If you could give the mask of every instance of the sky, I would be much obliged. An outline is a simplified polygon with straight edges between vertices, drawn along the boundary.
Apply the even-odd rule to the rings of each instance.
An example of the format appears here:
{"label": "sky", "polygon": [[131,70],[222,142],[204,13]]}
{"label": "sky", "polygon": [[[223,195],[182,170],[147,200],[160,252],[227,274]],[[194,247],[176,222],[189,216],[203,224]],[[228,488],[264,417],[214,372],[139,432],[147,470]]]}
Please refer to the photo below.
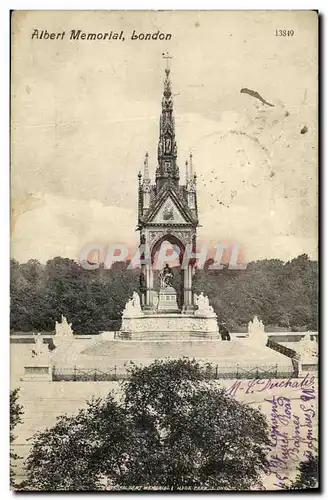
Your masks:
{"label": "sky", "polygon": [[[317,259],[317,83],[318,73],[317,50],[317,18],[315,12],[297,11],[201,11],[146,12],[69,11],[14,12],[12,25],[11,176],[11,201],[12,217],[11,256],[22,262],[33,258],[44,262],[56,256],[77,259],[85,245],[95,242],[137,244],[137,173],[142,169],[145,151],[149,152],[150,173],[154,177],[165,64],[161,55],[168,50],[172,56],[171,73],[181,183],[184,181],[184,162],[192,151],[196,173],[199,217],[198,240],[210,244],[228,241],[241,244],[247,261],[269,258],[288,260],[306,252],[312,259]],[[124,31],[125,41],[69,40],[71,29],[92,33]],[[172,33],[171,40],[130,40],[133,29],[138,33]],[[63,39],[50,40],[30,38],[35,29],[66,34]],[[240,90],[244,88],[258,92],[271,106]],[[278,29],[294,30],[293,36],[275,36]]]}

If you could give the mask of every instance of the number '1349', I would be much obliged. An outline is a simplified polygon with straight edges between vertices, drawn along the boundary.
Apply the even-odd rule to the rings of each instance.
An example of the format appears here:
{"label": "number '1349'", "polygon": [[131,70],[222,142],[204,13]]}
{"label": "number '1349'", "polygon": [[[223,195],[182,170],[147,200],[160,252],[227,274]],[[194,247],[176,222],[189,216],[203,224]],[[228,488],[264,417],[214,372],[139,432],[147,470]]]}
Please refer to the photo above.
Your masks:
{"label": "number '1349'", "polygon": [[275,30],[275,36],[290,37],[292,37],[294,34],[294,30],[290,30],[280,29],[279,30]]}

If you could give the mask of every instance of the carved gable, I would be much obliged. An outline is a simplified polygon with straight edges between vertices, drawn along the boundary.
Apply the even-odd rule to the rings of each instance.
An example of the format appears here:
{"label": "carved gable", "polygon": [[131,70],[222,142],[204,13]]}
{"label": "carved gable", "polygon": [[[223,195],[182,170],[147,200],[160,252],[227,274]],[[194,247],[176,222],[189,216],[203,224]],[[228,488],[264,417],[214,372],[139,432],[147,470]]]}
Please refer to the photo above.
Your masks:
{"label": "carved gable", "polygon": [[150,218],[149,222],[153,223],[164,224],[187,224],[191,222],[187,221],[171,197],[168,197],[163,204],[154,217]]}

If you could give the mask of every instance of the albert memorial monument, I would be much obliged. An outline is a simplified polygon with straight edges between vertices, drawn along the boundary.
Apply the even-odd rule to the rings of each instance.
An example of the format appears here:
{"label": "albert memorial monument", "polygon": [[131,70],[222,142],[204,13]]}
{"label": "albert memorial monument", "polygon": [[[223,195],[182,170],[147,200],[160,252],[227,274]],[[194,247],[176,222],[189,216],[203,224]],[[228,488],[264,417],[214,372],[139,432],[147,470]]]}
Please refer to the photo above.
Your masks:
{"label": "albert memorial monument", "polygon": [[[116,332],[102,332],[98,335],[80,337],[75,335],[65,336],[65,342],[60,342],[52,357],[56,370],[68,370],[73,366],[77,369],[98,369],[107,371],[113,368],[116,374],[125,373],[126,364],[132,361],[142,365],[150,364],[155,359],[188,357],[216,365],[222,374],[236,367],[246,370],[253,369],[261,364],[278,369],[288,375],[294,373],[291,359],[267,346],[267,337],[262,323],[256,319],[252,324],[248,334],[231,336],[231,342],[222,341],[219,333],[217,316],[204,293],[197,295],[193,292],[193,281],[195,273],[197,230],[199,225],[197,199],[197,178],[191,153],[185,165],[184,183],[180,183],[180,172],[177,161],[177,152],[170,73],[170,69],[166,67],[159,125],[159,138],[154,182],[150,177],[149,156],[146,152],[142,173],[138,173],[138,216],[137,229],[140,235],[139,254],[140,274],[139,287],[125,304],[120,330]],[[163,245],[170,245],[177,257],[174,265],[163,258],[162,266],[158,257]]]}
{"label": "albert memorial monument", "polygon": [[139,172],[138,207],[138,229],[140,233],[141,272],[140,279],[140,297],[135,294],[124,310],[122,318],[121,337],[134,339],[145,340],[164,338],[169,339],[185,339],[189,338],[218,339],[217,317],[207,298],[202,294],[198,297],[194,296],[192,289],[192,282],[195,269],[192,258],[185,266],[180,266],[179,277],[174,275],[168,263],[159,272],[156,284],[154,278],[155,258],[165,241],[178,249],[180,265],[187,252],[191,257],[196,250],[196,238],[198,222],[196,175],[193,171],[192,154],[186,165],[185,185],[179,183],[180,175],[177,159],[177,152],[170,73],[170,69],[166,67],[160,120],[156,175],[154,184],[150,179],[147,152],[145,158],[143,175]]}

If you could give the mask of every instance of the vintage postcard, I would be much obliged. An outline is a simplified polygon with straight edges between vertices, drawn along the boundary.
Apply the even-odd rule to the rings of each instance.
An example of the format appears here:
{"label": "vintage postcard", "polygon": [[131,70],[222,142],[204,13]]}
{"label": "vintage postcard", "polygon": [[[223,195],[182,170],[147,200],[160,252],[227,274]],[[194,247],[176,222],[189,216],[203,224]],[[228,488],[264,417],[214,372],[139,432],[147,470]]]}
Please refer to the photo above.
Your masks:
{"label": "vintage postcard", "polygon": [[271,491],[319,489],[318,348],[318,13],[314,11],[13,11],[11,15],[11,296],[10,487],[18,491]]}

